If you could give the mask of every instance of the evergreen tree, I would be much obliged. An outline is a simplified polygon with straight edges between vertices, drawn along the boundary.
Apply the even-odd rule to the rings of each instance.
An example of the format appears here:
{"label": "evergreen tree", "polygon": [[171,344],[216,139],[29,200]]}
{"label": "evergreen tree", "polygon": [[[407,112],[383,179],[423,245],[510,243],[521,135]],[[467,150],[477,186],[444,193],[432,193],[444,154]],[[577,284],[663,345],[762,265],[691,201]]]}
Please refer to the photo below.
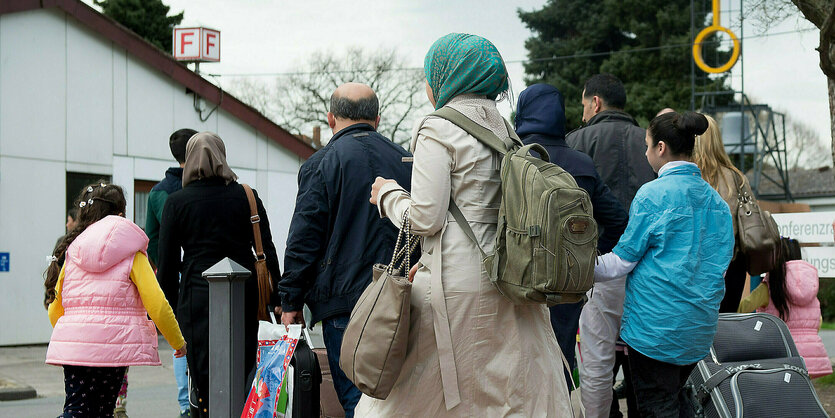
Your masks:
{"label": "evergreen tree", "polygon": [[[566,98],[567,129],[572,129],[582,125],[582,107],[580,102],[584,83],[591,76],[598,73],[611,73],[623,81],[627,94],[626,110],[645,127],[661,108],[670,107],[680,110],[689,109],[691,93],[690,74],[692,55],[690,44],[690,0],[605,0],[588,2],[583,0],[550,0],[542,9],[529,12],[519,11],[519,17],[534,34],[526,43],[529,61],[525,65],[527,83],[549,83],[559,88]],[[722,65],[729,56],[729,51],[718,51],[715,36],[704,47],[704,59],[713,66]],[[707,77],[697,68],[697,75],[703,77],[698,90],[716,91],[725,89],[725,75]],[[706,12],[701,11],[696,14],[697,32],[708,24]],[[663,47],[653,50],[641,51],[653,47]]]}
{"label": "evergreen tree", "polygon": [[182,21],[184,12],[167,17],[170,8],[159,0],[94,0],[95,4],[102,8],[104,14],[141,36],[146,40],[168,53],[172,52],[172,29]]}

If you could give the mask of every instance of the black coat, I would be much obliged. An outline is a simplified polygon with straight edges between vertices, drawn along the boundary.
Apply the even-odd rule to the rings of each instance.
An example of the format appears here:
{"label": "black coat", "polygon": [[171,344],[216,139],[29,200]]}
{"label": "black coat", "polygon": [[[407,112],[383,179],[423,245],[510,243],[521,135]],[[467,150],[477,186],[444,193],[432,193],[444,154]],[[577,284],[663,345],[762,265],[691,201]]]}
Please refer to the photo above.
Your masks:
{"label": "black coat", "polygon": [[584,127],[574,130],[565,137],[569,146],[590,156],[603,180],[628,211],[638,188],[657,177],[646,158],[645,130],[639,127],[636,121],[627,113],[616,110],[605,110],[592,117]]}
{"label": "black coat", "polygon": [[283,311],[299,311],[306,303],[312,312],[312,323],[337,315],[350,313],[360,295],[370,282],[373,263],[389,263],[398,231],[388,219],[381,218],[376,207],[369,202],[371,187],[376,177],[395,179],[406,191],[410,189],[411,163],[404,163],[403,158],[411,155],[402,148],[376,132],[369,124],[356,124],[339,131],[324,148],[318,151],[302,165],[298,177],[299,186],[294,214],[290,226],[285,253],[285,271],[280,281],[279,289]]}
{"label": "black coat", "polygon": [[[209,304],[208,283],[201,274],[226,256],[254,273],[245,282],[245,332],[244,349],[246,373],[255,365],[258,323],[257,316],[258,291],[253,252],[254,240],[248,201],[243,187],[235,182],[226,185],[223,178],[210,178],[191,182],[185,188],[170,195],[164,206],[160,229],[158,279],[167,299],[175,308],[176,316],[187,343],[189,368],[193,382],[205,404],[208,405],[208,378]],[[260,219],[261,236],[268,268],[273,278],[278,278],[281,274],[264,207],[256,191],[255,195]]]}
{"label": "black coat", "polygon": [[564,100],[557,88],[546,84],[536,84],[527,88],[520,94],[515,117],[516,131],[525,144],[537,143],[543,146],[549,154],[550,162],[559,166],[573,176],[578,186],[586,190],[592,202],[594,219],[601,228],[601,234],[598,241],[598,248],[601,253],[610,252],[617,243],[627,225],[628,215],[621,204],[600,177],[591,158],[587,155],[569,147],[564,138],[565,130],[565,121]]}
{"label": "black coat", "polygon": [[590,157],[569,147],[564,139],[535,134],[531,134],[521,138],[525,144],[536,143],[543,145],[550,157],[550,162],[559,166],[574,177],[577,185],[588,192],[593,206],[593,217],[602,231],[598,241],[598,250],[602,253],[610,252],[617,243],[626,227],[628,219],[628,213],[599,176]]}

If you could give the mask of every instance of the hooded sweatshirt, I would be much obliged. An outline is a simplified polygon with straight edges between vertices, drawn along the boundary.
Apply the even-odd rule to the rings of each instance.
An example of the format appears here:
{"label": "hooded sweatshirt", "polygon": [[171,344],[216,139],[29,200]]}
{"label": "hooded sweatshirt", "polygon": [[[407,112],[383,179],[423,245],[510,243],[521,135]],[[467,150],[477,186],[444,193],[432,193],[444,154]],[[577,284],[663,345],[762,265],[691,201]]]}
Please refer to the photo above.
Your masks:
{"label": "hooded sweatshirt", "polygon": [[[74,240],[67,250],[66,259],[56,286],[56,299],[49,307],[50,318],[54,326],[46,358],[47,364],[101,367],[115,367],[139,365],[160,365],[157,349],[157,335],[154,320],[160,323],[160,329],[173,348],[179,349],[185,344],[173,314],[156,281],[145,253],[149,239],[138,226],[123,217],[108,216],[91,225]],[[146,319],[149,314],[153,320]]]}
{"label": "hooded sweatshirt", "polygon": [[519,97],[515,119],[516,131],[525,144],[538,143],[548,151],[550,161],[562,168],[573,176],[578,186],[586,190],[590,197],[593,207],[593,217],[602,231],[597,245],[602,254],[611,251],[625,229],[628,217],[627,212],[602,180],[596,170],[592,159],[588,155],[570,148],[565,141],[565,127],[566,121],[564,103],[564,98],[557,88],[547,84],[535,84],[524,90]]}

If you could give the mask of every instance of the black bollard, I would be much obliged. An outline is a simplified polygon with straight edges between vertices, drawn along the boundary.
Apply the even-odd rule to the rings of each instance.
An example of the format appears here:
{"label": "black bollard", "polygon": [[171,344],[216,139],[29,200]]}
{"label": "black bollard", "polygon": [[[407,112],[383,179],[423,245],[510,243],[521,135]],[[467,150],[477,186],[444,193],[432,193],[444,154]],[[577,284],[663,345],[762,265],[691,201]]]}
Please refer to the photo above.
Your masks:
{"label": "black bollard", "polygon": [[202,273],[203,277],[209,282],[209,374],[210,386],[209,413],[211,417],[229,417],[240,416],[245,400],[246,392],[244,362],[244,323],[245,281],[252,273],[227,257]]}

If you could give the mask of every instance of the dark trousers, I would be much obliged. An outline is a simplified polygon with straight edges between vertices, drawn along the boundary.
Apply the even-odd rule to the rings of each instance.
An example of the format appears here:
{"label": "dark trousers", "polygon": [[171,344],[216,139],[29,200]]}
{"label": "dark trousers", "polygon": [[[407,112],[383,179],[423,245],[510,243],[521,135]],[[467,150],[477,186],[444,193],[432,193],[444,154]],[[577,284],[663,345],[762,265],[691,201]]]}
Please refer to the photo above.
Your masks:
{"label": "dark trousers", "polygon": [[354,416],[354,410],[361,397],[361,393],[357,387],[350,381],[339,366],[339,362],[342,340],[349,318],[348,313],[328,318],[322,321],[324,342],[327,350],[328,361],[336,392],[339,400],[345,412],[346,418],[350,418]]}
{"label": "dark trousers", "polygon": [[681,366],[655,360],[644,355],[628,346],[629,353],[628,358],[630,367],[632,383],[636,398],[639,417],[667,418],[684,417],[688,418],[693,416],[692,410],[688,403],[683,387],[689,375],[695,367],[695,363]]}
{"label": "dark trousers", "polygon": [[58,418],[93,417],[113,417],[115,401],[121,388],[126,369],[125,367],[93,367],[64,365],[65,399],[63,412]]}
{"label": "dark trousers", "polygon": [[618,398],[613,389],[613,395],[609,418],[622,418],[626,416],[630,413],[635,416],[638,410],[634,391],[632,387],[631,376],[631,372],[629,366],[628,357],[624,351],[617,350],[615,358],[615,364],[613,370],[613,386],[617,378],[618,369],[622,367],[624,376],[623,384],[627,402],[627,414],[620,411],[620,406]]}
{"label": "dark trousers", "polygon": [[728,312],[733,313],[737,312],[744,288],[747,274],[747,263],[744,254],[738,252],[735,259],[731,261],[725,275],[725,294],[719,308],[720,313]]}
{"label": "dark trousers", "polygon": [[[561,350],[572,370],[576,367],[575,350],[580,315],[584,304],[584,301],[571,304],[561,304],[550,307],[550,320]],[[570,392],[572,389],[572,377],[568,371],[564,371],[567,385]],[[560,369],[565,369],[562,365]]]}

